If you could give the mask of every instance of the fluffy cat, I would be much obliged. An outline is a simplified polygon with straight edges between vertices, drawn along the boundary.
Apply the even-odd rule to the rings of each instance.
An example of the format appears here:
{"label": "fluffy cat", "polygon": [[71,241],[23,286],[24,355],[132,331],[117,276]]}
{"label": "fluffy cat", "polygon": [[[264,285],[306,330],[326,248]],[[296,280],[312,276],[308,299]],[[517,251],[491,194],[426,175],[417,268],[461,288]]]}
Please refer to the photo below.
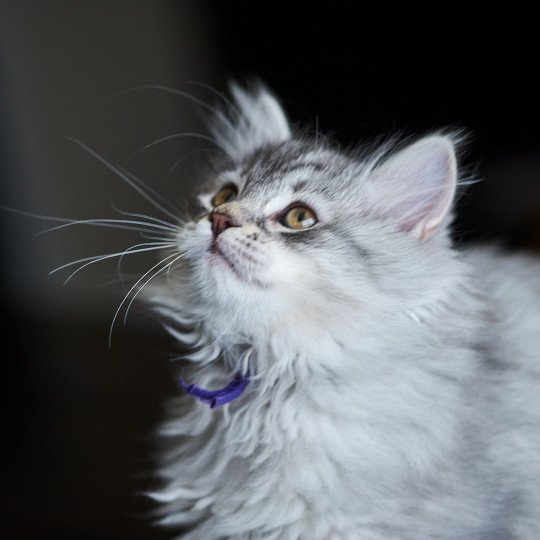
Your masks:
{"label": "fluffy cat", "polygon": [[167,279],[147,290],[146,299],[164,319],[167,329],[188,348],[189,367],[182,374],[186,382],[209,388],[223,387],[237,372],[250,380],[243,394],[222,407],[214,407],[182,392],[170,405],[170,419],[159,431],[167,442],[159,472],[164,487],[150,495],[161,503],[161,523],[183,532],[183,539],[208,539],[509,540],[540,539],[540,263],[526,255],[504,256],[489,248],[457,252],[447,236],[457,183],[456,137],[441,132],[407,144],[395,140],[365,151],[344,152],[323,139],[294,133],[277,99],[261,85],[249,91],[233,85],[230,108],[217,112],[210,128],[223,156],[212,164],[192,214],[176,234],[173,254],[182,254]]}

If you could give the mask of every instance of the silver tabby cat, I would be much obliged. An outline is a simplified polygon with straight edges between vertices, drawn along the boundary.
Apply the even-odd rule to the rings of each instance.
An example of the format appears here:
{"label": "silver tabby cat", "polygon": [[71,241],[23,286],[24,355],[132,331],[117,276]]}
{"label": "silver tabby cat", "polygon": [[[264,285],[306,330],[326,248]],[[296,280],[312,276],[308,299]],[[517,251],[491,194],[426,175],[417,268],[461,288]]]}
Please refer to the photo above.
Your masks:
{"label": "silver tabby cat", "polygon": [[192,214],[180,227],[172,254],[181,255],[168,277],[148,291],[145,298],[164,319],[168,330],[190,350],[184,379],[209,389],[225,386],[238,371],[251,379],[244,393],[229,404],[214,409],[180,390],[159,433],[169,441],[161,462],[162,489],[150,495],[160,502],[161,522],[188,539],[524,540],[540,540],[540,262],[526,255],[507,256],[488,248],[457,251],[447,236],[458,178],[455,150],[457,137],[440,133],[406,143],[391,140],[381,146],[346,152],[326,141],[293,131],[277,99],[261,85],[250,91],[233,85],[230,108],[217,112],[210,129],[222,154],[207,174]]}

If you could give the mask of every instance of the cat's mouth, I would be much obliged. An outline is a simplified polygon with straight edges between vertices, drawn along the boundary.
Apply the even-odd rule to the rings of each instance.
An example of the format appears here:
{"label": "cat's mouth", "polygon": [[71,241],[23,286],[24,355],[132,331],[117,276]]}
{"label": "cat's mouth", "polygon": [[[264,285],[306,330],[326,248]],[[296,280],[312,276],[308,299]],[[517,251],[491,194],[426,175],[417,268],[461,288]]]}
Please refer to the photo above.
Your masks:
{"label": "cat's mouth", "polygon": [[219,239],[214,239],[208,248],[208,252],[211,265],[215,271],[219,271],[219,267],[224,267],[228,269],[232,275],[242,282],[251,284],[261,288],[267,288],[268,284],[263,283],[257,276],[257,268],[262,264],[258,257],[246,250],[249,244],[243,245],[243,241],[230,243],[220,242]]}
{"label": "cat's mouth", "polygon": [[240,279],[244,279],[238,268],[238,265],[230,258],[218,244],[214,239],[208,250],[211,255],[212,259],[217,260],[221,262],[230,269],[235,276]]}

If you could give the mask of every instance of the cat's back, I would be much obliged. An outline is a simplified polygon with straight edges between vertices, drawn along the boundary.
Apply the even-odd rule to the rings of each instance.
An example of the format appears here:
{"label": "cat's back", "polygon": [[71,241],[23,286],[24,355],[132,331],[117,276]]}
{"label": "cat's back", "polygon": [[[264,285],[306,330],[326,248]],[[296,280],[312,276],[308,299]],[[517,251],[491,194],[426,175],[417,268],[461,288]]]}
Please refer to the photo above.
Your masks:
{"label": "cat's back", "polygon": [[508,538],[540,538],[540,485],[538,481],[540,477],[540,258],[528,253],[507,254],[496,248],[484,247],[469,251],[465,256],[471,270],[476,290],[480,292],[485,307],[478,341],[484,362],[474,389],[472,414],[478,414],[477,430],[484,434],[485,451],[484,464],[490,471],[491,481],[505,486],[506,497],[514,498],[519,509],[515,513],[522,516],[514,521],[504,510],[501,518],[512,531]]}
{"label": "cat's back", "polygon": [[[519,253],[509,254],[499,249],[492,247],[481,247],[469,251],[465,256],[473,274],[475,286],[487,302],[490,319],[501,329],[512,332],[512,337],[526,342],[530,340],[540,344],[540,257],[530,253]],[[540,347],[535,351],[536,355],[540,355]]]}
{"label": "cat's back", "polygon": [[524,383],[535,385],[540,404],[540,257],[527,253],[508,254],[499,249],[490,247],[482,247],[469,251],[465,256],[471,271],[475,288],[480,293],[485,307],[484,314],[485,324],[481,326],[482,332],[480,339],[493,362],[500,366],[505,366],[512,371],[517,370]]}

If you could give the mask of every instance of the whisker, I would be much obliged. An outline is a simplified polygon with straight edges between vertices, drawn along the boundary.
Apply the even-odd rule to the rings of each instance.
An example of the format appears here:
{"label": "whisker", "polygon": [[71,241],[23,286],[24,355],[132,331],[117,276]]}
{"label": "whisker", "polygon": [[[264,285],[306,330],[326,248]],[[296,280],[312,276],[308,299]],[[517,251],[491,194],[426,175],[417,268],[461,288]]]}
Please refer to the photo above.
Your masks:
{"label": "whisker", "polygon": [[149,193],[156,199],[162,203],[166,207],[174,214],[179,210],[165,198],[144,182],[129,171],[121,166],[118,166],[118,169],[126,175],[134,182]]}
{"label": "whisker", "polygon": [[209,105],[202,100],[188,93],[181,90],[163,85],[148,84],[139,86],[126,90],[117,93],[112,96],[113,98],[125,94],[140,90],[156,90],[165,92],[175,94],[190,100],[206,110],[212,114],[216,112],[214,108]]}
{"label": "whisker", "polygon": [[[80,271],[86,267],[90,265],[94,264],[113,257],[106,256],[108,257],[102,257],[95,260],[87,263],[82,266],[76,270],[64,281],[63,285],[66,285],[73,277],[75,275]],[[174,245],[169,246],[161,246],[150,248],[130,251],[128,250],[120,254],[116,254],[115,256],[121,256],[125,255],[158,250],[165,249],[168,247],[174,247]]]}
{"label": "whisker", "polygon": [[55,221],[65,223],[71,223],[76,220],[73,218],[69,218],[54,216],[50,216],[17,209],[2,205],[0,205],[0,209],[7,211],[27,217],[31,217],[31,218],[51,221]]}
{"label": "whisker", "polygon": [[109,333],[109,340],[108,338],[109,348],[110,348],[112,344],[112,334],[114,327],[115,323],[122,308],[125,303],[131,294],[136,288],[145,278],[147,276],[158,267],[165,264],[166,262],[174,257],[178,257],[177,253],[174,253],[161,260],[142,275],[130,289],[124,297],[117,309],[112,320]]}
{"label": "whisker", "polygon": [[231,110],[233,110],[239,115],[241,115],[241,112],[236,104],[223,93],[209,85],[198,81],[188,81],[188,85],[189,84],[201,87],[209,91],[217,97],[222,100],[225,105]]}
{"label": "whisker", "polygon": [[147,144],[140,149],[129,157],[128,160],[132,160],[141,153],[154,146],[162,142],[173,139],[177,138],[186,137],[191,137],[198,138],[217,145],[216,141],[210,137],[202,134],[196,133],[186,132],[184,133],[177,133],[166,136]]}
{"label": "whisker", "polygon": [[137,296],[148,283],[167,268],[167,273],[171,265],[181,258],[185,256],[186,253],[181,253],[174,259],[164,267],[160,269],[145,282],[137,291],[133,296],[130,301],[126,308],[123,320],[124,325],[127,321],[127,319],[130,308],[134,301]]}
{"label": "whisker", "polygon": [[[141,227],[130,226],[130,222],[134,224],[139,223],[144,226],[157,228],[155,224],[149,223],[125,221],[106,218],[100,218],[84,220],[39,214],[9,207],[0,204],[0,209],[23,216],[48,221],[54,221],[63,223],[63,225],[46,229],[36,233],[37,236],[56,230],[67,227],[79,224],[84,224],[129,230],[144,231]],[[169,227],[171,232],[177,232],[180,228],[168,222],[140,214],[131,214],[126,212],[125,214],[150,219]],[[151,229],[145,232],[156,232]]]}
{"label": "whisker", "polygon": [[[146,243],[137,245],[120,252],[105,254],[82,258],[78,260],[67,263],[50,271],[49,276],[71,266],[82,263],[86,263],[85,264],[72,273],[64,283],[65,284],[77,273],[84,268],[90,265],[101,261],[120,256],[124,254],[132,254],[155,250],[176,245],[172,243],[168,244],[164,242],[162,243],[154,243],[156,244]],[[133,249],[143,245],[154,246],[140,249]]]}
{"label": "whisker", "polygon": [[176,224],[151,216],[144,214],[130,212],[123,210],[116,206],[114,202],[111,201],[111,207],[118,213],[125,216],[141,218],[155,222],[161,224],[170,228],[176,231],[181,223],[180,219],[177,218],[178,224]]}
{"label": "whisker", "polygon": [[72,137],[66,136],[67,139],[73,142],[92,156],[107,168],[113,172],[134,189],[154,206],[165,214],[174,219],[177,217],[172,212],[168,210],[147,193],[147,191],[152,193],[152,189],[145,187],[144,189],[138,184],[143,183],[131,174],[119,167],[111,163],[85,144],[78,140]]}
{"label": "whisker", "polygon": [[141,273],[129,273],[122,276],[123,277],[118,277],[105,281],[100,282],[99,284],[94,284],[90,287],[94,289],[99,289],[106,288],[112,285],[117,285],[120,283],[125,287],[125,279],[131,278],[131,279],[139,277]]}
{"label": "whisker", "polygon": [[149,232],[141,232],[140,236],[145,239],[148,240],[158,241],[169,242],[174,242],[173,238],[162,237],[158,236],[151,236]]}
{"label": "whisker", "polygon": [[[180,211],[185,213],[187,215],[185,216],[190,216],[192,207],[191,203],[188,200],[185,199],[177,201],[179,205],[180,209]],[[187,222],[189,218],[185,220],[184,219],[184,224]]]}
{"label": "whisker", "polygon": [[[200,99],[184,91],[163,85],[143,85],[119,93],[112,97],[115,97],[132,91],[148,89],[161,91],[174,94],[190,100],[211,114],[212,118],[219,118],[219,120],[233,129],[232,121],[218,108],[212,106]],[[237,113],[240,114],[237,107],[234,107]],[[213,141],[215,145],[218,142]],[[225,150],[220,147],[223,151]]]}
{"label": "whisker", "polygon": [[141,231],[147,231],[140,227],[135,227],[130,225],[141,225],[144,227],[150,229],[146,232],[151,232],[157,230],[164,230],[170,232],[177,232],[177,229],[170,226],[164,226],[141,221],[114,219],[105,219],[97,218],[95,219],[75,220],[43,230],[36,234],[39,235],[77,225],[90,225]]}
{"label": "whisker", "polygon": [[[147,242],[133,246],[132,247],[133,249],[138,248],[144,246],[149,246],[153,245],[157,246],[157,249],[166,249],[172,247],[176,247],[176,243],[165,242],[157,237],[158,242],[153,243]],[[125,290],[125,284],[123,276],[121,270],[122,263],[125,256],[131,254],[131,249],[127,250],[119,256],[117,263],[117,273],[123,289]]]}
{"label": "whisker", "polygon": [[204,151],[208,152],[212,152],[219,153],[213,149],[207,148],[199,148],[185,154],[175,162],[169,170],[165,178],[165,182],[169,182],[168,181],[171,175],[176,168],[183,160],[192,155],[196,153]]}

